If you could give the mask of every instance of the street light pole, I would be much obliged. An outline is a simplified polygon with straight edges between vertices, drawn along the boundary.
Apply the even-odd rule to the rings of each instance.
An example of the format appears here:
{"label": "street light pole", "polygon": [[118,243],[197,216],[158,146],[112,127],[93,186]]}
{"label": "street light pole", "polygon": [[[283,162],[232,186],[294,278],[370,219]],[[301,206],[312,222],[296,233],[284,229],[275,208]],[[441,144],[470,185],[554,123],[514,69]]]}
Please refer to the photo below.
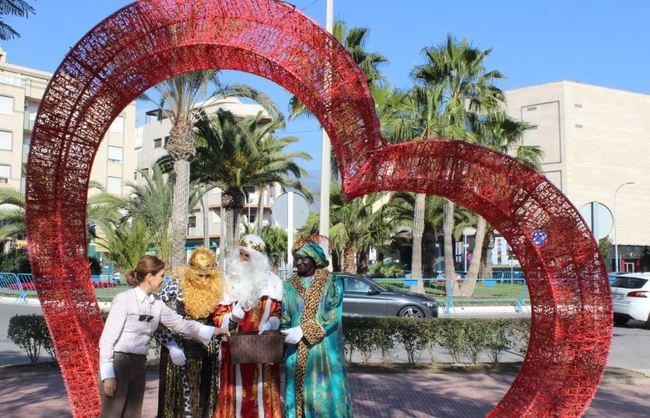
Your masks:
{"label": "street light pole", "polygon": [[618,191],[623,187],[627,185],[632,185],[636,182],[627,182],[618,186],[614,193],[613,206],[613,212],[614,234],[615,260],[616,264],[616,272],[618,272],[620,267],[620,262],[618,253],[617,234],[616,206],[616,199]]}
{"label": "street light pole", "polygon": [[[329,238],[330,208],[330,200],[331,166],[331,144],[328,136],[323,128],[322,135],[321,177],[320,186],[320,207],[319,234]],[[333,33],[334,19],[334,0],[327,0],[326,9],[326,29],[329,33]],[[324,77],[328,78],[325,81],[325,88],[328,88],[331,81],[331,66],[326,65]],[[329,254],[329,248],[325,248],[326,254]]]}

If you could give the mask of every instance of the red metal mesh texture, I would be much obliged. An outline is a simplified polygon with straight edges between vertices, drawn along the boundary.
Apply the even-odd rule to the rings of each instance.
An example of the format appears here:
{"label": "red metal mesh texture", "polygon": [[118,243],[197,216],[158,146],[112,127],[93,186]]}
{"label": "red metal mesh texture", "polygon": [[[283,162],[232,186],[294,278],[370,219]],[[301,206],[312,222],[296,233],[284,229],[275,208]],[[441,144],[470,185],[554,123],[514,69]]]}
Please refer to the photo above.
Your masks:
{"label": "red metal mesh texture", "polygon": [[485,216],[508,239],[523,264],[534,306],[531,342],[524,366],[508,394],[491,414],[495,416],[579,415],[589,404],[604,369],[610,340],[611,304],[605,271],[592,236],[568,200],[541,176],[512,160],[481,148],[455,142],[435,141],[386,146],[379,133],[379,126],[364,76],[338,43],[319,26],[286,3],[269,0],[142,0],[123,8],[92,29],[70,52],[54,75],[41,104],[33,134],[27,170],[27,229],[35,282],[56,350],[75,417],[99,414],[99,398],[96,386],[98,367],[98,341],[103,325],[91,284],[86,257],[85,208],[89,177],[94,155],[111,122],[125,106],[150,87],[166,79],[188,71],[212,68],[244,71],[270,79],[299,97],[313,112],[329,134],[340,164],[346,194],[351,197],[379,190],[411,190],[443,195]]}

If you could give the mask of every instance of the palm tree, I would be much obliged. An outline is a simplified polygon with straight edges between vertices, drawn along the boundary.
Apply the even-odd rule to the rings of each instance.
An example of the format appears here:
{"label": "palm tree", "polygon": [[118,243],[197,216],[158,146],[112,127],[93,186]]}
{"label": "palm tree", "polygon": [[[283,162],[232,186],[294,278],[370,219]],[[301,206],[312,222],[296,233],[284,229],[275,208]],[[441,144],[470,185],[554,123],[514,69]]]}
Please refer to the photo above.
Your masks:
{"label": "palm tree", "polygon": [[287,232],[282,228],[278,228],[270,226],[267,226],[262,229],[261,236],[266,245],[266,253],[274,269],[278,268],[287,253]]}
{"label": "palm tree", "polygon": [[[394,236],[399,220],[399,210],[392,203],[384,204],[378,201],[384,196],[380,193],[372,194],[349,201],[344,201],[339,183],[333,182],[331,186],[330,193],[331,209],[330,226],[330,236],[333,250],[341,264],[341,270],[351,273],[358,273],[359,261],[364,260],[371,246],[381,246],[388,242]],[[308,218],[306,226],[300,231],[299,236],[308,236],[318,232],[319,226],[318,216],[314,215]]]}
{"label": "palm tree", "polygon": [[[9,206],[0,208],[0,223],[3,225],[0,228],[0,241],[4,241],[10,238],[18,238],[24,236],[26,232],[25,221],[25,198],[23,193],[17,190],[10,188],[0,188],[0,206]],[[92,234],[92,230],[91,226],[99,224],[100,220],[110,217],[111,213],[108,209],[102,202],[101,194],[92,194],[87,201],[87,230]],[[92,180],[89,184],[89,190],[96,189],[100,192],[104,192],[104,187],[99,183]]]}
{"label": "palm tree", "polygon": [[309,154],[302,152],[285,152],[285,148],[299,139],[295,137],[276,138],[272,132],[284,126],[282,121],[274,121],[266,125],[261,125],[259,117],[245,119],[238,122],[230,112],[220,110],[214,115],[204,115],[197,123],[197,156],[192,165],[192,178],[201,183],[220,188],[222,192],[222,204],[226,212],[226,244],[231,247],[237,242],[242,210],[248,198],[248,190],[276,183],[283,187],[295,188],[310,196],[298,179],[307,173],[293,160],[297,159],[310,160]]}
{"label": "palm tree", "polygon": [[[475,141],[477,137],[468,126],[473,114],[485,114],[498,108],[503,104],[504,98],[502,91],[495,86],[494,82],[504,77],[497,71],[485,71],[484,60],[490,54],[491,49],[483,51],[470,45],[467,39],[458,42],[449,35],[444,45],[424,49],[425,63],[415,67],[411,75],[423,89],[430,91],[437,100],[437,112],[442,123],[441,136],[446,138]],[[452,242],[452,235],[454,228],[454,204],[447,199],[444,209],[444,220],[443,224],[444,238],[445,273],[448,280],[455,282],[455,273]],[[421,217],[415,220],[415,230],[424,221]],[[423,212],[416,210],[416,215]]]}
{"label": "palm tree", "polygon": [[[0,16],[5,16],[8,15],[28,18],[30,14],[34,14],[35,10],[28,0],[0,0]],[[16,37],[20,37],[20,34],[11,26],[4,22],[4,18],[0,17],[0,40],[8,40]]]}
{"label": "palm tree", "polygon": [[213,70],[191,72],[174,77],[154,87],[161,99],[156,101],[147,95],[142,95],[142,99],[155,103],[161,110],[162,114],[170,119],[172,127],[170,131],[170,139],[166,147],[173,161],[173,166],[175,177],[172,212],[172,266],[176,267],[185,262],[185,243],[187,231],[189,209],[187,205],[189,200],[190,164],[196,154],[196,148],[194,142],[194,124],[197,119],[197,102],[200,97],[205,96],[211,82],[217,85],[217,90],[212,95],[248,97],[263,105],[273,117],[281,117],[280,112],[265,95],[247,86],[239,84],[231,86],[223,86],[218,79],[218,72]]}
{"label": "palm tree", "polygon": [[[521,145],[521,137],[525,131],[532,128],[531,124],[514,120],[500,109],[491,113],[486,117],[473,118],[472,125],[478,134],[480,144],[499,152],[509,154],[514,153],[515,158],[537,170],[541,170],[542,150],[537,146]],[[482,216],[478,216],[472,258],[467,274],[467,279],[477,279],[480,272],[481,262],[483,261],[484,239],[488,231],[493,231]],[[471,296],[475,290],[476,280],[467,280],[460,289],[460,296]],[[488,239],[493,240],[493,233]]]}
{"label": "palm tree", "polygon": [[[127,197],[121,197],[105,194],[101,198],[106,202],[107,206],[118,209],[122,214],[119,219],[109,219],[102,224],[102,230],[111,230],[117,225],[131,224],[141,222],[146,226],[149,236],[157,254],[163,261],[168,262],[170,258],[172,241],[170,225],[174,187],[173,174],[169,176],[165,175],[159,166],[154,166],[151,175],[147,170],[141,173],[145,183],[139,184],[130,182],[126,185],[132,189],[132,193]],[[206,190],[193,182],[189,186],[188,207],[192,208],[196,206]]]}
{"label": "palm tree", "polygon": [[[368,52],[365,48],[370,29],[365,27],[353,27],[348,29],[344,20],[337,20],[334,24],[333,33],[334,37],[340,42],[351,56],[356,64],[360,67],[366,76],[367,82],[372,91],[375,87],[380,87],[386,80],[379,70],[379,66],[388,63],[387,58],[376,52]],[[303,115],[308,117],[312,115],[302,102],[294,95],[290,100],[289,106],[290,114],[290,119],[296,118]]]}
{"label": "palm tree", "polygon": [[108,258],[112,263],[116,264],[121,272],[125,273],[129,270],[135,268],[139,259],[147,253],[151,240],[150,231],[144,221],[124,222],[109,221],[107,227],[103,231],[103,235],[97,239],[99,244],[108,251]]}

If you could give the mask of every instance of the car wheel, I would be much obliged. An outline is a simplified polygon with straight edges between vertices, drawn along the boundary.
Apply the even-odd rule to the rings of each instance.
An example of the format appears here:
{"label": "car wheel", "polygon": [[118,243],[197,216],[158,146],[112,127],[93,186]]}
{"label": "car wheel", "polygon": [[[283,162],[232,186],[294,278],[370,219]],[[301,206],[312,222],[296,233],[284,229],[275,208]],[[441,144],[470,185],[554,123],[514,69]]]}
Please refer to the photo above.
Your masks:
{"label": "car wheel", "polygon": [[420,318],[424,318],[425,316],[424,311],[420,308],[416,306],[406,306],[399,311],[398,316],[401,317]]}
{"label": "car wheel", "polygon": [[619,326],[623,326],[628,322],[630,318],[628,316],[624,315],[620,315],[614,314],[614,321],[615,325]]}

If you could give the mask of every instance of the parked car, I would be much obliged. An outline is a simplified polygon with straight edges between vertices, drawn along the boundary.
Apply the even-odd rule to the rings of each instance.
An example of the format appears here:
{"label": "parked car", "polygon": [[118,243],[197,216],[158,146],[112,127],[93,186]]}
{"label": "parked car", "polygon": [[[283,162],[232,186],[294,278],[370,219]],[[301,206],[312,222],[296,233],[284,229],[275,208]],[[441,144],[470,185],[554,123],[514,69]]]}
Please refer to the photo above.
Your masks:
{"label": "parked car", "polygon": [[648,322],[650,325],[650,273],[631,273],[617,276],[611,286],[613,302],[614,320],[616,325],[623,325],[631,319]]}
{"label": "parked car", "polygon": [[367,277],[341,273],[336,275],[343,280],[344,288],[343,314],[347,316],[393,316],[422,318],[438,316],[438,302],[431,297],[417,293],[387,290]]}

